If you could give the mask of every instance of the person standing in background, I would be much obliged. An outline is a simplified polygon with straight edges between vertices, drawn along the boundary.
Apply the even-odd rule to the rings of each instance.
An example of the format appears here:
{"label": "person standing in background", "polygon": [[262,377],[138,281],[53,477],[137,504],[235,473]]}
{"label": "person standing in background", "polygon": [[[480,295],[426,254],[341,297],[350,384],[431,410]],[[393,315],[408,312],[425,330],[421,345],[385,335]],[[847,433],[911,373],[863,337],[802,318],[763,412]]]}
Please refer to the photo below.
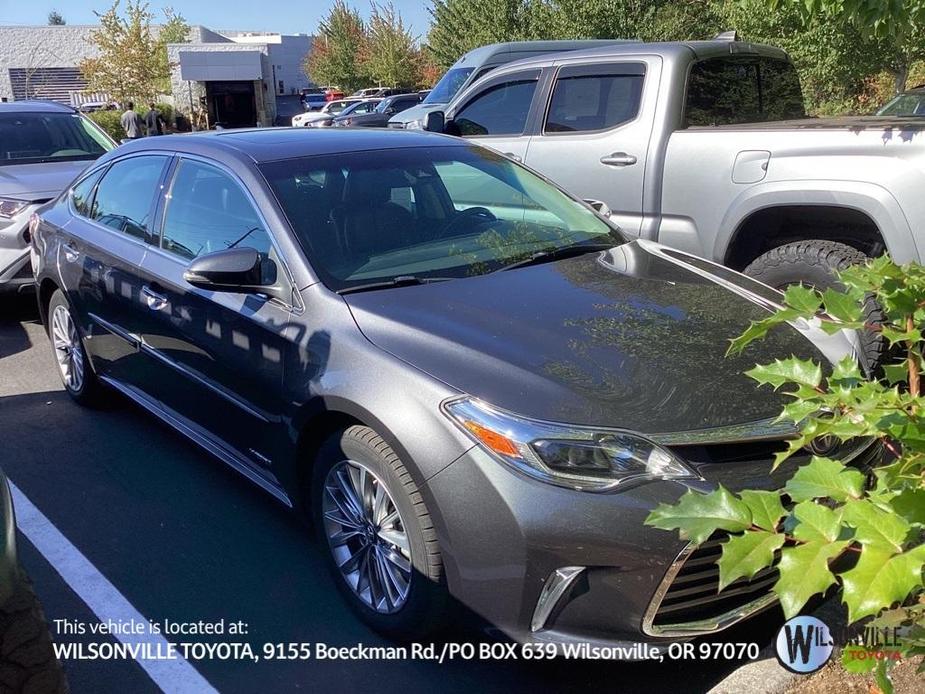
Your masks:
{"label": "person standing in background", "polygon": [[156,108],[154,103],[149,103],[149,109],[144,118],[148,136],[162,135],[164,131],[165,124],[159,112]]}
{"label": "person standing in background", "polygon": [[126,111],[122,114],[120,119],[121,125],[125,133],[127,139],[138,139],[144,136],[144,123],[141,117],[134,110],[134,106],[133,102],[128,102]]}

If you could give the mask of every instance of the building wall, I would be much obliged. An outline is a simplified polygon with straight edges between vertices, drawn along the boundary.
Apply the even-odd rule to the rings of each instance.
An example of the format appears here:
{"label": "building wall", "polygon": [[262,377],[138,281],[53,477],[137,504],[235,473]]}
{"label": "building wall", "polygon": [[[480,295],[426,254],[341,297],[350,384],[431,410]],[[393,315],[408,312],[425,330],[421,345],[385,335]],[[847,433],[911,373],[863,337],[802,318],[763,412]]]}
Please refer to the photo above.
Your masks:
{"label": "building wall", "polygon": [[261,55],[261,68],[262,76],[255,88],[258,114],[261,125],[272,125],[276,116],[276,100],[272,85],[273,75],[269,55],[269,47],[265,44],[251,44],[243,45],[228,41],[223,43],[192,43],[168,45],[168,59],[172,66],[171,77],[171,89],[176,111],[187,117],[190,117],[191,105],[194,111],[201,108],[200,104],[206,93],[204,82],[182,80],[179,53],[183,51],[210,52],[243,51],[241,50],[259,51]]}
{"label": "building wall", "polygon": [[[90,38],[91,32],[97,27],[86,25],[67,25],[63,26],[0,26],[0,97],[12,100],[14,96],[9,69],[23,69],[30,73],[40,68],[74,68],[85,58],[98,56],[98,51]],[[85,86],[85,81],[79,87]]]}
{"label": "building wall", "polygon": [[[311,50],[313,37],[306,34],[283,35],[270,32],[251,32],[228,30],[220,30],[220,33],[236,43],[265,44],[269,46],[270,61],[275,77],[274,91],[278,94],[297,94],[300,89],[313,86],[301,67]],[[283,81],[283,91],[279,89],[279,81]]]}

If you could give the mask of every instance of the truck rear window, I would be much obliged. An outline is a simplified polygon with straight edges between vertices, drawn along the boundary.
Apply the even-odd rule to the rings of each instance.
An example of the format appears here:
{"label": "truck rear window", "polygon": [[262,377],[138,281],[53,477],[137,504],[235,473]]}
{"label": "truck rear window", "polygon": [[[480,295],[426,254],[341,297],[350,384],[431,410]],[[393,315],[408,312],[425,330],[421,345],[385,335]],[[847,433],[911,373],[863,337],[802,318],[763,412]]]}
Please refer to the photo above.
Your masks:
{"label": "truck rear window", "polygon": [[704,60],[693,64],[688,80],[685,115],[686,126],[706,126],[729,125],[798,119],[806,116],[799,78],[792,64],[785,60],[762,57],[731,56]]}

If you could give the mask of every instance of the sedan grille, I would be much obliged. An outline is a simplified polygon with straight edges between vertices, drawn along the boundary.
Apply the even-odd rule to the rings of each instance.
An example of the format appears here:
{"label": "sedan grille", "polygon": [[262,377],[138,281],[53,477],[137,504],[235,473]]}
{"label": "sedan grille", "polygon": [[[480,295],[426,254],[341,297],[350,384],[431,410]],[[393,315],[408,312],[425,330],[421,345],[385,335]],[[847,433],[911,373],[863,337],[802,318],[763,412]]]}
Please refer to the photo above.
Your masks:
{"label": "sedan grille", "polygon": [[739,579],[719,592],[719,570],[716,563],[722,552],[721,543],[729,537],[723,533],[717,533],[701,545],[691,545],[683,551],[666,575],[646,614],[643,627],[645,632],[654,636],[690,636],[717,631],[773,604],[776,600],[771,590],[779,575],[776,564],[780,557],[779,550],[775,556],[775,565],[758,572],[751,580]]}

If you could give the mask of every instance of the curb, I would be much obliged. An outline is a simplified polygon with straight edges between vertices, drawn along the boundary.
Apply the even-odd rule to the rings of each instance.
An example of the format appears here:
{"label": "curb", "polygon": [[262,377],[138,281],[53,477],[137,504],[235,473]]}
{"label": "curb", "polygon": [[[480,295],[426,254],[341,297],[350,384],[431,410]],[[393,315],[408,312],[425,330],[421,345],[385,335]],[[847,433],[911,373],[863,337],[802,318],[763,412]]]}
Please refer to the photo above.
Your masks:
{"label": "curb", "polygon": [[[758,660],[749,662],[736,669],[707,692],[707,694],[741,694],[745,692],[760,694],[783,694],[793,684],[806,676],[788,671],[778,662],[773,645],[769,645],[760,651]],[[844,625],[844,610],[835,597],[821,604],[812,614],[834,628]]]}

